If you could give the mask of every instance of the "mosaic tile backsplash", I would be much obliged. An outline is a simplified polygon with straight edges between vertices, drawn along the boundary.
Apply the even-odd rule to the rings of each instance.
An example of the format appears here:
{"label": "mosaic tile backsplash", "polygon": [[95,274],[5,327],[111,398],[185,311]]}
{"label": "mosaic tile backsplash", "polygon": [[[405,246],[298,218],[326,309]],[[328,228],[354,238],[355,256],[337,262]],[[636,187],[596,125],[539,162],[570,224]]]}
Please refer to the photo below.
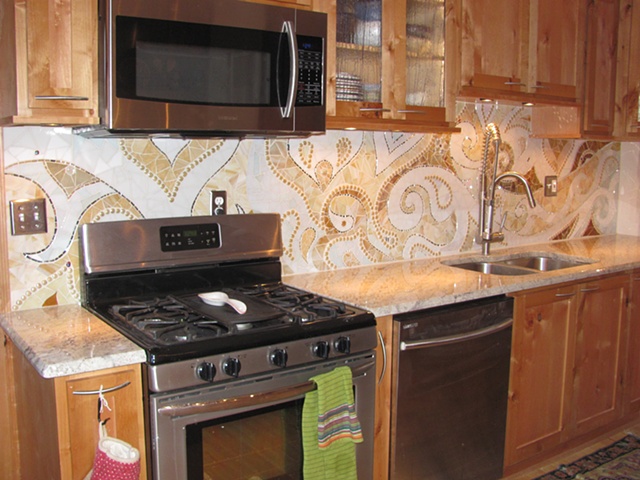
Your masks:
{"label": "mosaic tile backsplash", "polygon": [[[499,171],[516,170],[526,177],[533,188],[537,206],[532,210],[521,190],[506,187],[498,192],[496,222],[504,221],[505,241],[494,248],[616,232],[617,202],[621,144],[572,140],[547,140],[530,138],[530,109],[460,104],[457,123],[462,132],[451,135],[348,131],[329,131],[324,135],[301,139],[236,140],[120,139],[84,139],[58,127],[13,127],[4,129],[6,200],[46,197],[49,227],[47,235],[9,236],[11,304],[13,309],[35,308],[48,305],[79,303],[77,230],[81,223],[128,219],[204,215],[209,214],[209,190],[227,190],[229,213],[278,212],[282,217],[284,249],[283,273],[300,273],[479,250],[474,240],[478,227],[478,179],[483,156],[484,128],[490,122],[497,124],[502,136]],[[544,176],[558,175],[558,196],[543,196]]]}

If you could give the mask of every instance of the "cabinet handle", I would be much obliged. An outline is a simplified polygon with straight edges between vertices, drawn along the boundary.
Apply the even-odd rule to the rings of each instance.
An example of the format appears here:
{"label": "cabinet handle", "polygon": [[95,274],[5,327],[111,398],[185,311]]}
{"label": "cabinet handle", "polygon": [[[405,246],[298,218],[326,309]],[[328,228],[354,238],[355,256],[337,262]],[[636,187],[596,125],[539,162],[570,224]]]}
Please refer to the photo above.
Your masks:
{"label": "cabinet handle", "polygon": [[537,89],[547,89],[550,87],[543,85],[534,85],[530,88]]}
{"label": "cabinet handle", "polygon": [[580,290],[581,293],[586,293],[595,291],[599,290],[599,287],[597,286],[594,287],[586,288]]}
{"label": "cabinet handle", "polygon": [[390,112],[391,110],[386,108],[366,107],[361,107],[360,110],[362,112]]}
{"label": "cabinet handle", "polygon": [[417,114],[424,115],[428,112],[417,110],[398,110],[398,113],[413,114]]}
{"label": "cabinet handle", "polygon": [[65,96],[45,95],[36,95],[35,98],[37,100],[54,100],[77,101],[88,101],[89,99],[88,97],[78,96]]}
{"label": "cabinet handle", "polygon": [[526,86],[526,84],[520,82],[516,82],[508,81],[503,83],[505,84],[503,85],[512,86]]}
{"label": "cabinet handle", "polygon": [[380,376],[378,380],[378,385],[380,385],[385,375],[387,367],[387,358],[386,345],[385,345],[383,336],[381,331],[377,332],[381,347],[382,357],[383,363]]}
{"label": "cabinet handle", "polygon": [[97,395],[101,393],[99,392],[106,393],[107,393],[119,390],[129,385],[130,385],[130,381],[127,381],[119,385],[105,389],[100,390],[88,391],[73,391],[72,394],[75,395]]}
{"label": "cabinet handle", "polygon": [[568,297],[575,296],[575,292],[570,292],[572,293],[556,293],[555,296],[558,297]]}

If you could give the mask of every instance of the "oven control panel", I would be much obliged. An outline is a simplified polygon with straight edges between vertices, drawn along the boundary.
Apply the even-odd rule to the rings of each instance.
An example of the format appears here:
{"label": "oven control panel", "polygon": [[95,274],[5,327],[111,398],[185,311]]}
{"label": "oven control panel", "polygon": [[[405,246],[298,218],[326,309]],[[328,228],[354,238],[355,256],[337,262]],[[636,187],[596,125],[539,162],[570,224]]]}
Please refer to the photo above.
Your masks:
{"label": "oven control panel", "polygon": [[218,248],[221,246],[221,237],[219,224],[215,223],[208,223],[206,224],[178,225],[166,226],[160,227],[161,250],[165,252]]}

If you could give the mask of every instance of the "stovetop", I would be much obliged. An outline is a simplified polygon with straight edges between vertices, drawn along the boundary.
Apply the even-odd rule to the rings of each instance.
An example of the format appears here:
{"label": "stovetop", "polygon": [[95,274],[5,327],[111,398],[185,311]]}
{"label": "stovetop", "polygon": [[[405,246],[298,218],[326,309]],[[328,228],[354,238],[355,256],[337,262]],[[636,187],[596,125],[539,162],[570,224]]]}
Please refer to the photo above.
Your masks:
{"label": "stovetop", "polygon": [[[274,214],[257,214],[153,219],[84,224],[80,232],[82,285],[82,305],[146,350],[149,389],[157,392],[197,386],[205,382],[229,381],[240,377],[347,356],[374,349],[377,341],[374,316],[369,312],[282,283],[280,258],[283,253],[279,216]],[[227,305],[218,306],[205,303],[199,294],[221,292],[246,304],[246,313],[240,314]]]}
{"label": "stovetop", "polygon": [[149,364],[158,364],[214,354],[218,354],[313,337],[376,325],[371,313],[280,283],[219,289],[231,298],[244,302],[247,307],[246,313],[240,314],[227,305],[215,306],[204,303],[197,293],[172,294],[130,298],[96,305],[90,308],[105,321],[146,350]]}

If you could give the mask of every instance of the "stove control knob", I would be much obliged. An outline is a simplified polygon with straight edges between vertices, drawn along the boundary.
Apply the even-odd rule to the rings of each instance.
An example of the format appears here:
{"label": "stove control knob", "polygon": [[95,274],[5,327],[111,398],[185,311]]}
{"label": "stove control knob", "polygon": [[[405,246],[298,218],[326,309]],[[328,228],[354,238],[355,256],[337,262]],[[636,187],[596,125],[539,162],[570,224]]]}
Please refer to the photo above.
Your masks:
{"label": "stove control knob", "polygon": [[350,338],[345,336],[342,336],[335,340],[334,345],[335,349],[340,353],[345,354],[349,354],[350,352],[351,342]]}
{"label": "stove control knob", "polygon": [[326,359],[329,357],[330,347],[329,343],[325,341],[319,341],[313,345],[312,350],[313,354],[317,357],[322,359]]}
{"label": "stove control knob", "polygon": [[239,374],[241,368],[241,364],[239,359],[231,357],[224,360],[222,364],[222,369],[225,374],[229,376],[237,378]]}
{"label": "stove control knob", "polygon": [[282,349],[276,349],[270,354],[269,358],[272,365],[279,367],[285,367],[287,363],[288,358],[288,354],[286,350]]}
{"label": "stove control knob", "polygon": [[204,381],[212,383],[216,374],[216,368],[212,363],[208,362],[203,362],[196,366],[196,376],[200,379]]}

